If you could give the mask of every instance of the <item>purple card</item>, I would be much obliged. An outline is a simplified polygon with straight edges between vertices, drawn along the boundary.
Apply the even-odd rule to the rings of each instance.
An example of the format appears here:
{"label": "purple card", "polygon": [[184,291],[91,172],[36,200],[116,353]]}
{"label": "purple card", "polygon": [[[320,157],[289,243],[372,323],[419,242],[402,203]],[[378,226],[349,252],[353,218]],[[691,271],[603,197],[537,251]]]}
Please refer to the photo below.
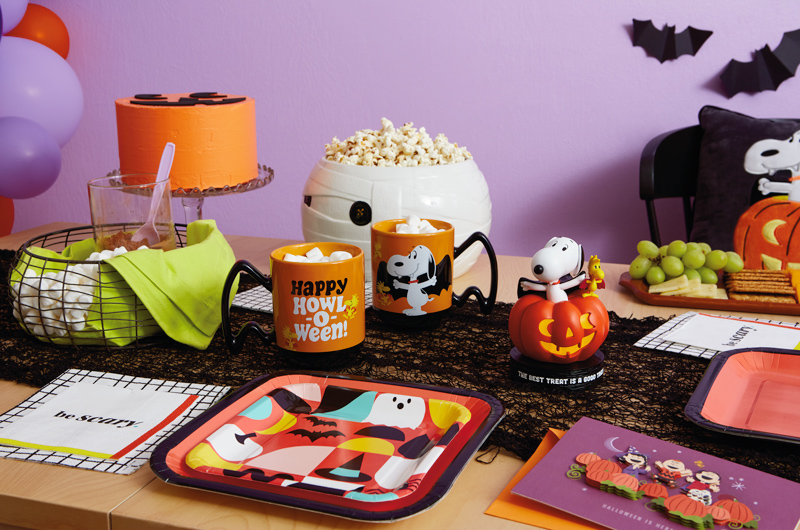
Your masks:
{"label": "purple card", "polygon": [[678,530],[682,528],[714,529],[733,528],[795,529],[800,522],[800,484],[677,445],[585,417],[575,424],[543,459],[513,488],[512,492],[616,530],[638,529]]}

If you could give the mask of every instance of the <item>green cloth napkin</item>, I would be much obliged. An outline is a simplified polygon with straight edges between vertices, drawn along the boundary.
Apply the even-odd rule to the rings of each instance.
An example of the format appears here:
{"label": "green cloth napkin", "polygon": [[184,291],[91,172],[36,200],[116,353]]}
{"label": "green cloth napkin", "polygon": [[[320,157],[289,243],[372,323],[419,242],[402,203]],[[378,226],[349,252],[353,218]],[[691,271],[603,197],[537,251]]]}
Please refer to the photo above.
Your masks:
{"label": "green cloth napkin", "polygon": [[[213,220],[198,220],[187,225],[187,247],[166,252],[155,250],[127,252],[107,261],[127,282],[167,335],[177,341],[202,350],[208,347],[221,322],[221,299],[225,281],[236,260],[233,251]],[[237,293],[238,277],[230,294]]]}

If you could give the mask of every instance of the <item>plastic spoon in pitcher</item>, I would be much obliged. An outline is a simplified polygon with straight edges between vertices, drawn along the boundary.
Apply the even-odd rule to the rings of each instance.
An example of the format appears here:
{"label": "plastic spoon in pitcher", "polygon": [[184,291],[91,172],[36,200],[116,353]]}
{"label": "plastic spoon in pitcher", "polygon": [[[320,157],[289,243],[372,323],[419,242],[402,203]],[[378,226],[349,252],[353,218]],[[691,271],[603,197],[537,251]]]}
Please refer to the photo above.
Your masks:
{"label": "plastic spoon in pitcher", "polygon": [[171,142],[167,142],[163,151],[156,178],[156,185],[153,190],[149,214],[146,221],[132,236],[132,242],[137,243],[146,240],[151,247],[160,242],[160,237],[156,228],[155,221],[157,213],[164,190],[167,183],[166,180],[170,173],[173,161],[175,150],[175,145]]}

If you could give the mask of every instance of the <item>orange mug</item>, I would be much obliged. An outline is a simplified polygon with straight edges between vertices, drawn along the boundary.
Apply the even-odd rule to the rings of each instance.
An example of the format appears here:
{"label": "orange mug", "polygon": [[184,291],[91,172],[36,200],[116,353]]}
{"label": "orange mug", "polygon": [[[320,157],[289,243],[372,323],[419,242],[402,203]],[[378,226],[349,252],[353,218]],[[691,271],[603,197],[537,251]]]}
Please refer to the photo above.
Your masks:
{"label": "orange mug", "polygon": [[[453,225],[444,221],[426,220],[437,231],[428,233],[397,233],[397,226],[407,222],[404,218],[379,221],[371,226],[371,249],[373,306],[383,321],[401,327],[429,327],[437,324],[449,311],[452,305],[462,306],[472,294],[477,299],[482,313],[487,314],[491,312],[496,301],[498,276],[497,262],[494,250],[486,235],[480,232],[473,233],[460,246],[455,247],[455,231]],[[475,286],[468,287],[460,296],[453,293],[453,266],[455,259],[475,242],[483,243],[489,257],[491,269],[491,288],[488,298]]]}
{"label": "orange mug", "polygon": [[[237,261],[229,273],[222,294],[222,326],[224,338],[231,352],[235,354],[241,351],[248,333],[254,332],[265,341],[274,340],[280,352],[293,362],[309,366],[322,366],[331,362],[339,362],[359,349],[365,338],[364,294],[365,290],[364,253],[359,246],[333,242],[292,244],[276,249],[270,255],[270,276],[265,276],[246,260]],[[231,289],[239,272],[247,273],[272,293],[274,326],[270,333],[254,322],[248,322],[234,335],[230,321]],[[293,256],[304,256],[316,248],[326,257],[335,252],[348,252],[352,258],[334,261],[301,262],[293,260]]]}

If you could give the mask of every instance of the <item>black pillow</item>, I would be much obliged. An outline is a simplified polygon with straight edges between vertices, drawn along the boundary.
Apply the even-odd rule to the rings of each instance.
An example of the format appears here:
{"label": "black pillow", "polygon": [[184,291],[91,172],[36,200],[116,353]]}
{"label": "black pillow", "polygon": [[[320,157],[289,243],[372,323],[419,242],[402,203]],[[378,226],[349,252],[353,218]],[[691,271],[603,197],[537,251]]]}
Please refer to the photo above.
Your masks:
{"label": "black pillow", "polygon": [[[699,113],[699,120],[703,133],[700,149],[693,227],[690,240],[700,242],[706,242],[714,249],[733,250],[733,234],[739,217],[751,205],[751,194],[760,178],[786,182],[791,175],[790,171],[778,171],[773,175],[748,173],[744,167],[745,152],[756,142],[765,139],[787,139],[800,129],[800,120],[778,119],[760,119],[712,106],[704,106]],[[765,197],[756,191],[753,195],[753,200]]]}

